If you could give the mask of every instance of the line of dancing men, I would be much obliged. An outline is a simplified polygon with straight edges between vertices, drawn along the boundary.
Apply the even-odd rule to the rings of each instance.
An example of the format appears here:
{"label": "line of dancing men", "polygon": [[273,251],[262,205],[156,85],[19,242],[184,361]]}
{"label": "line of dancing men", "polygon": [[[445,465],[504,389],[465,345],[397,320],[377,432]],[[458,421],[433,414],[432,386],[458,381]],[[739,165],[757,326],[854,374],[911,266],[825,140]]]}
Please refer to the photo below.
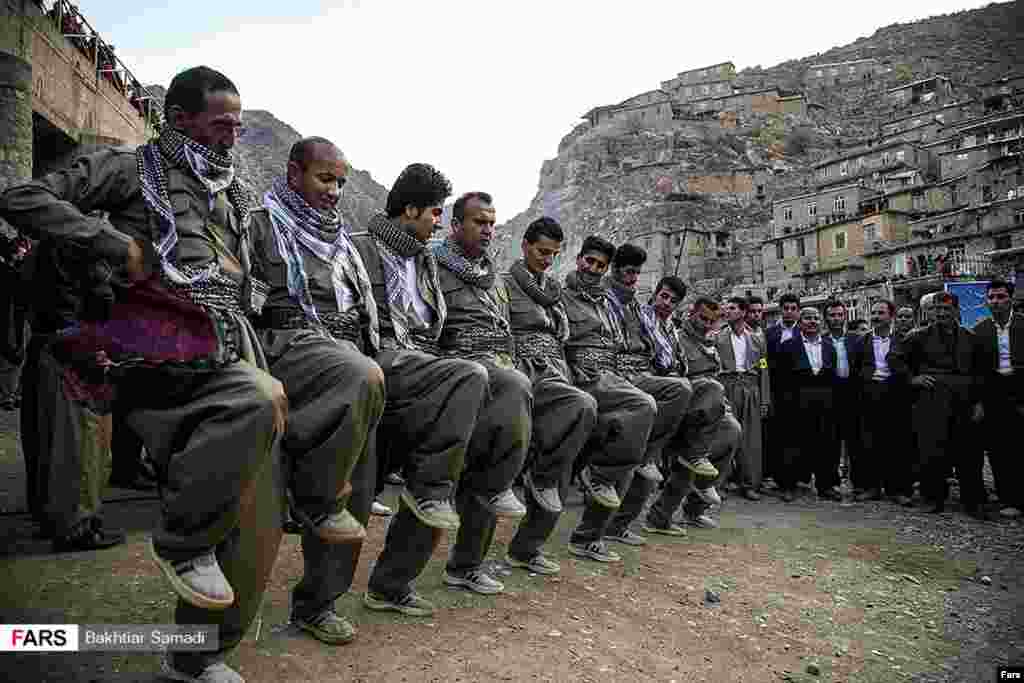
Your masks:
{"label": "line of dancing men", "polygon": [[[385,206],[361,231],[349,232],[337,208],[351,166],[335,145],[320,137],[296,142],[283,172],[261,199],[252,198],[229,155],[241,127],[241,97],[227,76],[200,66],[175,76],[165,98],[166,129],[138,149],[108,148],[83,156],[70,167],[0,194],[0,217],[39,243],[33,278],[36,301],[22,415],[30,509],[60,550],[106,547],[124,540],[100,523],[99,499],[108,474],[112,412],[143,440],[159,480],[162,519],[151,540],[150,556],[178,596],[176,623],[217,625],[218,652],[175,652],[163,662],[167,672],[183,680],[241,681],[224,660],[255,619],[277,555],[286,514],[301,527],[304,571],[291,596],[291,622],[326,644],[351,642],[356,628],[334,610],[335,600],[350,589],[381,474],[401,470],[405,483],[362,601],[367,609],[429,617],[434,607],[413,588],[446,530],[456,535],[442,581],[481,594],[500,594],[504,587],[484,565],[499,517],[521,520],[508,549],[507,564],[548,576],[560,567],[543,549],[557,525],[573,476],[584,486],[584,511],[569,540],[569,554],[602,563],[621,560],[608,541],[638,546],[647,542],[638,532],[685,536],[679,519],[714,527],[709,511],[736,462],[744,489],[755,496],[760,474],[759,427],[779,377],[785,403],[810,422],[802,456],[821,446],[826,429],[821,407],[836,365],[834,346],[815,342],[816,311],[801,312],[801,335],[775,340],[736,323],[750,315],[748,301],[732,300],[723,306],[730,325],[713,335],[721,306],[700,296],[683,322],[673,317],[688,292],[679,278],[664,278],[648,305],[635,296],[645,251],[587,236],[564,287],[547,274],[566,239],[557,221],[542,217],[529,225],[522,243],[523,259],[497,274],[488,253],[497,221],[492,197],[483,191],[464,194],[454,204],[450,233],[432,241],[452,186],[429,164],[411,164],[395,180]],[[922,373],[936,373],[925,343],[905,361]],[[774,343],[780,348],[780,371],[768,371]],[[525,505],[511,489],[521,475]],[[800,467],[779,467],[777,478]]]}

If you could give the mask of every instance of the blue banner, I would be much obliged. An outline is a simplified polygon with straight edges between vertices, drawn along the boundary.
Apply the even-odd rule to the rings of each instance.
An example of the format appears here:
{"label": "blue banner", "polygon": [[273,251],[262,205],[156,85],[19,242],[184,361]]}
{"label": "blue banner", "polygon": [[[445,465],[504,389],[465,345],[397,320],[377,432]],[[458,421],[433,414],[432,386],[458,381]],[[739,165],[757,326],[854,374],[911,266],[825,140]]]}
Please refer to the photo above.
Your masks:
{"label": "blue banner", "polygon": [[977,281],[973,282],[950,282],[945,284],[945,290],[959,298],[961,325],[969,329],[982,320],[991,316],[986,301],[986,295],[987,281]]}

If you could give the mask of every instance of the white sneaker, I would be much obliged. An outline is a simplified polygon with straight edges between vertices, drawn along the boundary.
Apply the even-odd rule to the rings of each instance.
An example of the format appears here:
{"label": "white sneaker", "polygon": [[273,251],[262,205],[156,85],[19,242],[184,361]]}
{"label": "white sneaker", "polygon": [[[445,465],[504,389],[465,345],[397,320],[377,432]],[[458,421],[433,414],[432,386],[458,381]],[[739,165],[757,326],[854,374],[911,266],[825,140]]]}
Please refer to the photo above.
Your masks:
{"label": "white sneaker", "polygon": [[1011,506],[1003,508],[999,511],[1000,516],[1004,518],[1011,519],[1015,519],[1021,517],[1021,509]]}
{"label": "white sneaker", "polygon": [[507,489],[494,496],[488,501],[488,505],[496,515],[500,517],[521,518],[525,516],[527,512],[526,508],[519,500],[511,489]]}
{"label": "white sneaker", "polygon": [[371,514],[379,516],[391,516],[395,513],[391,508],[376,500],[374,500],[371,506]]}
{"label": "white sneaker", "polygon": [[150,547],[151,558],[163,573],[177,595],[193,606],[208,610],[225,610],[234,603],[235,596],[231,586],[220,567],[213,550],[206,552],[183,562],[173,562],[160,556],[151,540]]}
{"label": "white sneaker", "polygon": [[722,501],[715,487],[713,486],[704,489],[694,488],[694,493],[704,502],[710,505],[720,505]]}
{"label": "white sneaker", "polygon": [[664,481],[664,478],[658,467],[653,463],[648,463],[636,470],[636,475],[655,483],[660,483]]}

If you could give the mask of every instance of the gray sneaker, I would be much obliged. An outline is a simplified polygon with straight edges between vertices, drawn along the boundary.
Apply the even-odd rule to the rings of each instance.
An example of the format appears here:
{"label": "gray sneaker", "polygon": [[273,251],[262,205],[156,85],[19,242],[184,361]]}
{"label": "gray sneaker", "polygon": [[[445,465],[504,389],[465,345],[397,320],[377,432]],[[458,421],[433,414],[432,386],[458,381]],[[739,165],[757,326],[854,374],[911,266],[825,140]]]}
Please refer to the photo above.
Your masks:
{"label": "gray sneaker", "polygon": [[363,541],[366,537],[366,529],[346,508],[334,513],[313,520],[313,530],[316,536],[326,543],[333,544],[353,543]]}
{"label": "gray sneaker", "polygon": [[706,478],[714,478],[718,477],[719,473],[717,469],[710,461],[706,455],[690,460],[688,460],[680,456],[678,460],[680,464],[689,469],[697,475]]}
{"label": "gray sneaker", "polygon": [[721,505],[722,500],[714,486],[712,486],[705,489],[695,488],[693,490],[696,496],[709,505]]}
{"label": "gray sneaker", "polygon": [[222,571],[212,550],[186,561],[172,562],[160,556],[151,539],[150,548],[151,557],[170,583],[172,588],[179,597],[193,606],[210,610],[225,610],[234,603],[235,596],[232,588]]}
{"label": "gray sneaker", "polygon": [[644,546],[648,542],[645,538],[627,528],[621,532],[611,532],[606,534],[605,538],[609,540],[633,546]]}
{"label": "gray sneaker", "polygon": [[590,476],[589,469],[583,469],[580,474],[580,479],[591,498],[598,504],[611,509],[618,509],[622,503],[615,488],[609,485],[600,483],[594,484]]}
{"label": "gray sneaker", "polygon": [[686,537],[686,532],[685,528],[671,522],[666,526],[655,525],[649,521],[642,526],[642,530],[647,533],[656,534],[674,537]]}
{"label": "gray sneaker", "polygon": [[506,489],[487,500],[488,505],[497,517],[520,518],[525,516],[527,512],[526,508],[519,500],[511,489]]}
{"label": "gray sneaker", "polygon": [[429,617],[434,614],[434,606],[428,601],[412,591],[401,597],[391,597],[368,590],[364,595],[363,603],[366,608],[376,611],[395,611],[409,616],[424,617]]}
{"label": "gray sneaker", "polygon": [[356,630],[350,622],[336,613],[332,607],[308,618],[292,617],[292,622],[300,629],[309,633],[318,640],[327,644],[336,645],[352,642],[356,636]]}
{"label": "gray sneaker", "polygon": [[237,672],[223,662],[215,662],[208,665],[200,672],[195,675],[191,675],[175,668],[170,654],[161,660],[161,673],[163,678],[173,681],[185,683],[245,683],[245,679]]}
{"label": "gray sneaker", "polygon": [[400,500],[407,505],[412,512],[421,522],[429,527],[452,530],[458,530],[460,523],[459,516],[450,502],[446,500],[428,499],[418,499],[406,488],[400,492]]}
{"label": "gray sneaker", "polygon": [[602,541],[592,541],[584,544],[569,542],[568,549],[571,555],[579,557],[590,559],[601,562],[612,563],[621,561],[621,556],[608,548],[606,543]]}
{"label": "gray sneaker", "polygon": [[530,472],[526,471],[523,475],[524,484],[529,491],[538,505],[544,510],[553,514],[560,514],[564,508],[559,492],[557,488],[538,488],[536,485]]}
{"label": "gray sneaker", "polygon": [[653,463],[648,463],[636,470],[636,475],[655,483],[660,483],[664,481],[664,477],[658,467]]}
{"label": "gray sneaker", "polygon": [[684,514],[684,518],[687,524],[698,528],[711,529],[715,529],[719,527],[719,523],[707,514],[694,515]]}
{"label": "gray sneaker", "polygon": [[522,568],[534,573],[542,575],[554,575],[560,573],[560,565],[555,561],[547,557],[540,553],[538,553],[526,561],[520,560],[510,555],[506,555],[506,563],[512,567]]}
{"label": "gray sneaker", "polygon": [[504,585],[479,568],[462,573],[453,573],[448,570],[444,570],[443,580],[446,585],[454,587],[463,587],[479,594],[491,595],[500,593],[504,591]]}

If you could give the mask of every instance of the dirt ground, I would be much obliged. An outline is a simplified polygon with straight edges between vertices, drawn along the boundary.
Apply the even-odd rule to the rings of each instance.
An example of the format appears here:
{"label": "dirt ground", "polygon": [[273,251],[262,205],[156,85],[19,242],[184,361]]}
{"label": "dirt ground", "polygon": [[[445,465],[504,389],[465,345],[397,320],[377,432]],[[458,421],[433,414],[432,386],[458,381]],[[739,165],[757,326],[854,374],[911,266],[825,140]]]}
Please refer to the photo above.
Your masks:
{"label": "dirt ground", "polygon": [[[502,522],[490,560],[507,587],[503,595],[486,597],[444,587],[440,580],[448,545],[444,543],[418,582],[418,590],[439,607],[434,617],[426,620],[365,611],[359,601],[386,530],[386,518],[373,518],[352,593],[339,600],[339,610],[359,626],[355,643],[334,648],[319,644],[287,625],[288,591],[300,577],[301,560],[297,537],[286,535],[258,628],[253,628],[231,661],[251,683],[296,681],[690,681],[967,682],[995,680],[996,665],[1024,661],[1024,529],[1018,522],[979,522],[955,512],[933,517],[884,503],[847,506],[810,499],[787,505],[771,497],[756,504],[731,496],[721,509],[721,530],[691,530],[687,539],[653,538],[643,549],[615,545],[624,561],[614,566],[573,559],[564,551],[568,535],[579,514],[579,499],[572,500],[548,550],[563,564],[560,577],[541,577],[506,568],[499,562],[515,526]],[[48,542],[32,539],[33,528],[23,512],[22,473],[11,413],[0,417],[0,623],[168,623],[171,619],[172,595],[143,551],[159,512],[156,500],[130,491],[111,490],[106,523],[129,530],[128,544],[98,553],[52,554]],[[157,654],[80,653],[0,656],[0,681],[154,681],[159,659]]]}

